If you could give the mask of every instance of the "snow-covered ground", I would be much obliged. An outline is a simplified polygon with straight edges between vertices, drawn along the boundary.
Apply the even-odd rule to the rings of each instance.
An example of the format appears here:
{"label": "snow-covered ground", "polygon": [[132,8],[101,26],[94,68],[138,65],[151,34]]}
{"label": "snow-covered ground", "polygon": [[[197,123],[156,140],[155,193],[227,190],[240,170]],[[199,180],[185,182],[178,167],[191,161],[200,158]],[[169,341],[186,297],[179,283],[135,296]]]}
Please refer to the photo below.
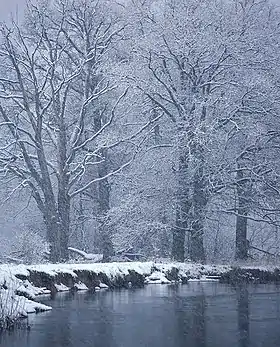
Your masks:
{"label": "snow-covered ground", "polygon": [[[23,274],[23,268],[19,267],[18,269],[14,266],[3,265],[5,266],[1,266],[0,273],[0,320],[1,326],[4,325],[6,320],[13,321],[19,318],[23,317],[27,317],[27,314],[46,311],[51,310],[51,307],[47,306],[35,301],[35,298],[39,295],[46,294],[50,294],[50,291],[45,288],[39,288],[34,286],[27,280],[20,280],[15,276],[19,273]],[[29,273],[25,270],[25,276]]]}
{"label": "snow-covered ground", "polygon": [[[74,277],[73,278],[77,277],[76,271],[86,271],[96,273],[102,273],[109,277],[108,278],[113,279],[117,276],[123,276],[128,275],[131,270],[141,275],[146,276],[150,275],[154,272],[158,271],[162,273],[166,273],[172,271],[172,269],[178,269],[179,276],[191,278],[200,278],[201,276],[213,273],[220,275],[230,270],[231,267],[226,265],[205,265],[186,263],[175,263],[171,262],[166,264],[165,263],[143,262],[114,262],[112,263],[104,263],[60,264],[48,264],[25,266],[22,265],[13,267],[9,266],[9,271],[15,274],[28,275],[28,271],[34,271],[46,273],[50,276],[55,276],[59,274],[68,274]],[[0,266],[0,274],[2,270],[2,266]]]}
{"label": "snow-covered ground", "polygon": [[11,318],[22,317],[26,317],[30,313],[42,312],[47,311],[53,309],[50,307],[35,301],[28,299],[25,297],[17,295],[9,289],[7,290],[0,290],[0,299],[2,304],[1,307],[1,317],[5,316],[9,316]]}

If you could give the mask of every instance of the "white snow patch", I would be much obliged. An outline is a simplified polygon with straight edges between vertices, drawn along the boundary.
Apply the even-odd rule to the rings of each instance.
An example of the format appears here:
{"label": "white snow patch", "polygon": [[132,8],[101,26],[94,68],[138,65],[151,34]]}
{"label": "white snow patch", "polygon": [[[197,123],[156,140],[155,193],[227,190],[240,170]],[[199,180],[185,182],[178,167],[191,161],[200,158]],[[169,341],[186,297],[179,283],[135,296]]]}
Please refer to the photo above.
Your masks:
{"label": "white snow patch", "polygon": [[49,306],[33,301],[29,300],[30,299],[25,299],[24,305],[24,309],[28,315],[30,313],[42,312],[49,311],[53,309]]}
{"label": "white snow patch", "polygon": [[89,260],[95,263],[95,262],[99,262],[103,260],[103,254],[97,254],[87,253],[83,251],[72,247],[68,247],[68,251],[69,250],[81,256],[86,260]]}
{"label": "white snow patch", "polygon": [[58,292],[63,292],[70,291],[70,288],[65,285],[61,283],[59,284],[54,284],[55,287]]}
{"label": "white snow patch", "polygon": [[81,291],[88,290],[88,287],[82,282],[77,282],[79,283],[75,283],[74,286],[76,289],[76,290]]}
{"label": "white snow patch", "polygon": [[[38,265],[26,266],[26,271],[30,270],[45,273],[52,277],[63,273],[69,274],[76,278],[77,274],[73,271],[85,271],[97,273],[97,274],[102,272],[112,279],[119,275],[128,275],[130,271],[134,271],[142,275],[147,275],[151,274],[151,270],[154,264],[153,262],[122,262],[120,263],[115,262],[111,263],[92,263],[70,264],[46,264]],[[14,266],[14,270],[16,274],[16,270],[17,266]],[[1,264],[0,266],[0,274],[1,272]]]}
{"label": "white snow patch", "polygon": [[190,282],[219,282],[219,279],[214,278],[210,278],[206,276],[203,276],[199,278],[191,278],[187,281]]}
{"label": "white snow patch", "polygon": [[102,289],[108,289],[109,287],[109,286],[105,284],[100,282],[99,286],[101,290]]}
{"label": "white snow patch", "polygon": [[23,294],[25,293],[27,296],[33,299],[37,296],[43,295],[47,295],[51,294],[51,291],[44,287],[40,288],[41,287],[36,287],[31,283],[27,280],[23,280],[21,285],[20,286],[17,290],[17,292],[19,292]]}
{"label": "white snow patch", "polygon": [[223,265],[205,265],[201,264],[183,263],[178,263],[174,262],[174,263],[170,262],[172,263],[161,264],[163,263],[155,263],[154,266],[158,271],[166,273],[167,271],[171,271],[173,267],[174,268],[178,269],[178,273],[179,277],[184,278],[182,277],[195,278],[199,278],[205,275],[206,276],[212,273],[214,273],[218,276],[223,274],[231,269],[231,266]]}
{"label": "white snow patch", "polygon": [[11,319],[15,319],[21,317],[26,317],[30,313],[40,312],[47,311],[51,310],[52,308],[43,304],[30,300],[22,296],[15,295],[10,289],[4,290],[3,288],[0,292],[1,310],[1,317],[8,317]]}
{"label": "white snow patch", "polygon": [[155,272],[154,272],[149,276],[147,277],[145,282],[148,284],[170,284],[171,282],[166,277],[164,273],[157,271]]}

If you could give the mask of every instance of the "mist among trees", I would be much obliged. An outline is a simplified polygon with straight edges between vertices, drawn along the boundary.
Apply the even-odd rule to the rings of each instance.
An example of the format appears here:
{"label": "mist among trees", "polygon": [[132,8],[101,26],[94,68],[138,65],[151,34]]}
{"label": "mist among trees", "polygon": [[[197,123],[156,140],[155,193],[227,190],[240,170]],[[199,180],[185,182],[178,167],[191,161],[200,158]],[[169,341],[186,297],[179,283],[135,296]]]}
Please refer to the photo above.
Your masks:
{"label": "mist among trees", "polygon": [[[45,255],[55,262],[69,260],[69,246],[90,253],[101,253],[105,261],[112,259],[123,249],[147,258],[171,258],[178,261],[215,262],[278,257],[279,253],[278,229],[280,221],[280,118],[279,75],[280,39],[279,12],[268,1],[248,0],[89,0],[28,1],[23,22],[3,23],[1,27],[0,53],[0,172],[2,211],[8,203],[10,215],[17,215],[10,233],[2,243],[2,254],[28,262],[39,261]],[[18,221],[20,217],[24,220],[24,229]]]}

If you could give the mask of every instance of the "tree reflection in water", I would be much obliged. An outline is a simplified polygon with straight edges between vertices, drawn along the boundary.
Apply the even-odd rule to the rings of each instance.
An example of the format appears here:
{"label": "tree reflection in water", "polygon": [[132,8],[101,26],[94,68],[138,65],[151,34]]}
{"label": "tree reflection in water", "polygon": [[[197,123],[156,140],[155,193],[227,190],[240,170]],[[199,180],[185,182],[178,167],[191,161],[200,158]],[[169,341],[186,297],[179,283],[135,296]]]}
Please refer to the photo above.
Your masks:
{"label": "tree reflection in water", "polygon": [[239,346],[242,347],[248,347],[250,342],[249,335],[249,296],[248,289],[246,285],[239,285],[241,286],[237,286],[236,290],[237,296],[237,308],[238,322],[239,342]]}
{"label": "tree reflection in water", "polygon": [[177,332],[174,345],[181,347],[191,346],[194,347],[206,347],[206,320],[205,316],[206,312],[206,300],[204,292],[202,286],[197,286],[198,291],[195,296],[189,296],[186,301],[186,298],[178,295],[174,301],[174,315],[177,321],[176,328]]}
{"label": "tree reflection in water", "polygon": [[7,347],[143,347],[272,347],[280,347],[280,308],[280,288],[272,285],[251,285],[233,286],[216,283],[197,283],[193,282],[183,286],[163,286],[151,285],[142,289],[118,290],[96,293],[82,293],[57,295],[55,300],[46,300],[46,304],[53,305],[53,311],[29,318],[32,319],[30,332],[23,330],[17,330],[10,334],[0,335],[0,346]]}

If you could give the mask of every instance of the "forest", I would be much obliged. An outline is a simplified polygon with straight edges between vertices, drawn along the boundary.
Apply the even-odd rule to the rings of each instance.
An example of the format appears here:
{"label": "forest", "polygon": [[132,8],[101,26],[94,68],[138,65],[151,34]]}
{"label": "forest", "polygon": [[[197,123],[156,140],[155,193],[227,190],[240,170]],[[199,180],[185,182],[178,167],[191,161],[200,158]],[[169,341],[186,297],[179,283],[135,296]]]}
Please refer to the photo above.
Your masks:
{"label": "forest", "polygon": [[66,262],[77,250],[86,254],[103,254],[103,261],[116,260],[120,254],[128,253],[138,259],[169,259],[202,263],[275,260],[279,258],[280,194],[280,16],[276,6],[265,0],[37,0],[27,2],[24,20],[16,19],[0,25],[0,119],[1,261],[36,262]]}

